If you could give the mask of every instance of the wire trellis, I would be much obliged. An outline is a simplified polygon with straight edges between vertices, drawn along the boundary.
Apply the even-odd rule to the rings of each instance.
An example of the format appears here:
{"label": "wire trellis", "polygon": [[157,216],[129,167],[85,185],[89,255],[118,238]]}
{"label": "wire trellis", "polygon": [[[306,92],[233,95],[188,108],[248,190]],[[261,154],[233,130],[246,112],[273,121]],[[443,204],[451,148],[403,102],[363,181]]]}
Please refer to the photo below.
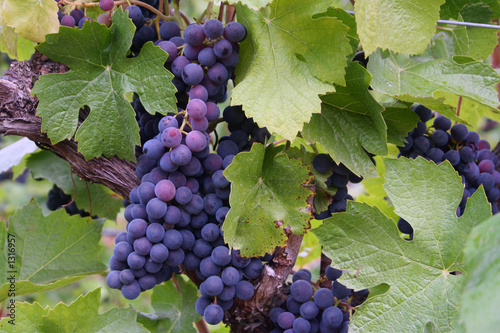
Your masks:
{"label": "wire trellis", "polygon": [[[487,24],[468,22],[457,21],[447,20],[438,20],[437,23],[440,24],[458,25],[462,26],[466,26],[482,28],[495,29],[499,30],[500,29],[500,25]],[[355,11],[347,11],[347,13],[352,14],[350,15],[355,15]]]}

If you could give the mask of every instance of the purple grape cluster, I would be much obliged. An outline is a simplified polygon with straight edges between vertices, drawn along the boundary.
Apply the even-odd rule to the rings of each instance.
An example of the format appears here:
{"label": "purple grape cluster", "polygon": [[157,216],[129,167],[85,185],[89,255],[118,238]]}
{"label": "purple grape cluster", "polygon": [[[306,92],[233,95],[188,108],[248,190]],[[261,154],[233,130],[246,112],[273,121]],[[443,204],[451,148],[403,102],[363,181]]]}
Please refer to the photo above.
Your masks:
{"label": "purple grape cluster", "polygon": [[[498,166],[498,158],[491,150],[490,144],[486,141],[480,139],[478,133],[469,130],[465,125],[458,123],[452,126],[452,121],[441,115],[435,116],[432,125],[428,127],[427,124],[434,116],[432,111],[422,105],[418,105],[414,110],[421,120],[405,139],[405,146],[398,147],[400,151],[399,156],[414,158],[421,156],[437,164],[448,161],[461,176],[464,187],[463,197],[457,209],[456,215],[461,217],[466,207],[467,199],[476,191],[479,186],[483,186],[488,200],[491,204],[493,214],[498,213],[498,206],[495,202],[499,199],[500,173],[496,170]],[[409,235],[411,240],[413,236],[413,228],[406,220],[399,218],[398,227],[401,232]]]}
{"label": "purple grape cluster", "polygon": [[347,200],[353,200],[352,196],[348,194],[348,190],[347,186],[349,182],[354,183],[358,183],[364,180],[353,173],[341,163],[337,165],[328,154],[317,154],[313,160],[313,166],[318,172],[325,173],[330,173],[330,175],[327,179],[326,184],[329,188],[334,188],[336,191],[332,198],[327,210],[319,213],[315,213],[314,215],[316,219],[325,219],[329,217],[334,213],[346,211],[347,204]]}
{"label": "purple grape cluster", "polygon": [[311,282],[311,273],[306,269],[301,269],[294,274],[292,280],[293,282],[289,289],[289,294],[280,307],[272,308],[269,313],[270,319],[275,327],[270,333],[314,333],[319,332],[326,333],[330,332],[341,333],[347,333],[351,314],[348,308],[353,290],[346,287],[336,280],[342,276],[342,271],[328,266],[325,273],[327,281],[331,281],[331,288],[320,288]]}

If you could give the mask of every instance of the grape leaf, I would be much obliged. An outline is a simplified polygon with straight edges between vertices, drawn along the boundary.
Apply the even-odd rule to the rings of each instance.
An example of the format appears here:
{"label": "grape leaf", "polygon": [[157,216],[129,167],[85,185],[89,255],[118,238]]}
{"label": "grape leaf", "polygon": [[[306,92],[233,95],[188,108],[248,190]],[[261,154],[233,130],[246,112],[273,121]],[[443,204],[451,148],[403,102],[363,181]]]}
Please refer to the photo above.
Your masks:
{"label": "grape leaf", "polygon": [[21,138],[21,139],[0,150],[0,173],[8,170],[12,167],[19,164],[25,155],[35,152],[38,148],[34,142],[26,138]]}
{"label": "grape leaf", "polygon": [[386,49],[405,54],[418,54],[423,52],[426,48],[431,39],[434,32],[436,23],[439,18],[440,7],[446,0],[415,0],[411,1],[399,0],[395,1],[391,0],[356,0],[355,5],[356,19],[360,41],[367,56],[377,50],[377,48]]}
{"label": "grape leaf", "polygon": [[151,300],[151,304],[155,310],[155,314],[139,313],[137,321],[145,326],[151,333],[162,333],[166,332],[173,333],[181,333],[196,332],[192,324],[198,321],[201,317],[195,310],[194,305],[198,297],[198,290],[194,284],[190,281],[185,281],[180,277],[176,279],[180,290],[179,291],[171,280],[154,288]]}
{"label": "grape leaf", "polygon": [[[47,41],[36,48],[53,60],[64,63],[72,69],[68,73],[43,75],[35,85],[32,92],[41,100],[36,113],[42,117],[42,130],[47,132],[53,144],[73,137],[76,131],[75,139],[79,142],[78,149],[88,159],[102,155],[109,157],[116,156],[135,161],[134,147],[140,143],[139,130],[132,106],[124,97],[124,93],[132,91],[136,92],[145,108],[151,114],[158,113],[176,112],[175,97],[175,88],[171,82],[173,75],[163,67],[168,54],[151,43],[146,43],[136,58],[125,58],[131,44],[135,29],[133,23],[123,11],[119,10],[114,13],[112,26],[108,28],[96,22],[87,22],[81,30],[61,26],[59,34],[47,35]],[[90,106],[90,113],[77,130],[79,111],[85,105]]]}
{"label": "grape leaf", "polygon": [[[86,295],[82,295],[69,305],[59,302],[52,310],[47,306],[44,310],[38,302],[33,304],[25,303],[18,303],[17,305],[21,315],[19,322],[16,321],[16,326],[6,324],[6,319],[1,320],[0,332],[47,333],[69,333],[110,332],[137,333],[146,333],[150,332],[140,324],[136,322],[136,312],[132,310],[115,308],[101,314],[98,313],[100,302],[101,293],[100,288],[90,292]],[[18,330],[20,326],[22,330]],[[26,318],[26,320],[20,320]]]}
{"label": "grape leaf", "polygon": [[[45,217],[36,201],[32,201],[9,218],[7,240],[14,239],[15,247],[14,257],[11,250],[5,249],[3,258],[0,262],[0,276],[3,283],[0,287],[0,300],[7,299],[10,283],[6,282],[8,277],[15,274],[16,284],[16,295],[23,295],[57,288],[82,278],[86,275],[104,270],[105,267],[98,255],[100,251],[99,241],[104,220],[94,220],[77,216],[70,216],[63,210],[56,211]],[[5,236],[2,242],[6,241]],[[15,257],[15,262],[11,261]]]}
{"label": "grape leaf", "polygon": [[227,3],[235,5],[239,4],[244,5],[251,9],[256,10],[257,10],[269,4],[272,0],[228,0]]}
{"label": "grape leaf", "polygon": [[387,139],[386,127],[382,114],[383,108],[370,94],[368,90],[371,78],[369,73],[358,63],[349,63],[346,75],[346,87],[336,85],[336,92],[322,96],[322,114],[314,114],[309,123],[304,125],[303,136],[309,143],[319,142],[328,152],[337,163],[342,163],[357,175],[370,176],[377,176],[374,166],[364,149],[378,155],[387,155],[386,137]]}
{"label": "grape leaf", "polygon": [[497,306],[500,295],[500,289],[498,283],[498,277],[500,273],[500,215],[497,214],[475,227],[471,232],[465,245],[464,254],[465,262],[468,272],[464,282],[464,289],[459,308],[459,321],[463,326],[465,332],[493,332],[497,331],[500,324],[500,319]]}
{"label": "grape leaf", "polygon": [[27,166],[36,178],[45,178],[55,184],[67,194],[73,197],[79,209],[82,209],[89,213],[92,209],[92,215],[115,220],[117,214],[123,206],[122,198],[117,195],[106,187],[100,184],[96,184],[88,183],[84,180],[72,174],[71,167],[68,162],[47,151],[41,151],[28,157]]}
{"label": "grape leaf", "polygon": [[326,12],[314,15],[312,19],[316,19],[322,17],[333,17],[341,21],[345,25],[350,28],[347,32],[347,37],[351,46],[353,56],[357,52],[359,44],[359,37],[357,33],[357,29],[356,22],[354,16],[348,13],[344,10],[340,8],[329,7]]}
{"label": "grape leaf", "polygon": [[223,225],[224,239],[232,248],[241,249],[242,255],[252,257],[272,253],[276,246],[285,246],[287,238],[284,228],[290,228],[294,234],[302,235],[309,226],[310,216],[308,198],[313,194],[310,190],[302,186],[310,181],[309,168],[302,165],[300,160],[288,159],[287,155],[280,152],[283,148],[275,148],[271,146],[267,148],[260,144],[254,144],[249,152],[244,152],[236,155],[232,163],[225,169],[224,174],[231,183],[230,208]]}
{"label": "grape leaf", "polygon": [[13,27],[18,35],[34,42],[40,43],[45,41],[45,35],[57,32],[60,24],[57,16],[58,8],[57,3],[52,0],[26,0],[22,1],[16,0],[3,0],[2,9],[2,17],[9,27]]}
{"label": "grape leaf", "polygon": [[385,182],[385,168],[384,159],[379,156],[374,156],[374,160],[376,161],[376,167],[379,177],[375,178],[368,178],[363,180],[363,188],[365,193],[360,194],[356,197],[356,201],[361,203],[365,203],[371,206],[377,207],[384,214],[395,221],[397,221],[399,217],[394,213],[394,207],[390,201],[387,194],[382,186]]}
{"label": "grape leaf", "polygon": [[400,146],[404,144],[404,139],[412,129],[416,126],[420,119],[410,108],[409,103],[397,102],[389,104],[381,103],[385,108],[382,115],[387,126],[387,142]]}
{"label": "grape leaf", "polygon": [[[444,25],[445,28],[440,30],[441,39],[444,43],[448,52],[448,56],[460,55],[469,56],[476,59],[485,59],[491,55],[498,42],[497,30],[493,29],[487,29],[475,27],[467,27],[455,25]],[[455,0],[448,0],[441,8],[441,19],[490,24],[495,12],[489,5],[482,2],[471,3],[471,1]],[[447,39],[443,39],[443,35],[449,36]],[[498,1],[496,3],[498,7]]]}
{"label": "grape leaf", "polygon": [[444,98],[436,98],[440,91],[455,94],[479,103],[492,109],[496,109],[498,101],[496,86],[500,80],[499,76],[491,66],[467,57],[456,57],[426,61],[408,57],[392,53],[387,56],[378,51],[371,55],[368,65],[368,69],[373,76],[372,87],[379,92],[409,102],[419,102],[441,113],[449,118],[459,121],[464,121],[455,115],[454,108],[444,104]]}
{"label": "grape leaf", "polygon": [[341,279],[351,288],[368,288],[385,283],[391,286],[386,293],[369,299],[358,308],[350,327],[357,332],[421,332],[427,324],[438,332],[450,332],[452,319],[456,315],[463,275],[450,275],[454,271],[466,272],[463,262],[463,247],[468,234],[473,226],[491,215],[491,208],[481,187],[468,201],[466,210],[459,219],[455,214],[462,197],[463,187],[460,177],[448,162],[437,165],[422,158],[412,160],[401,158],[396,160],[385,158],[386,174],[386,183],[384,187],[395,208],[395,213],[409,221],[415,231],[413,241],[403,241],[393,220],[389,219],[376,208],[361,203],[349,202],[347,212],[334,215],[313,231],[318,237],[326,255],[332,259],[332,266],[348,270]]}
{"label": "grape leaf", "polygon": [[326,16],[313,19],[312,15],[324,12],[331,1],[310,1],[292,0],[286,2],[275,0],[266,9],[256,12],[243,6],[237,6],[238,19],[247,29],[248,34],[246,40],[241,43],[240,62],[236,70],[237,85],[232,92],[232,104],[242,104],[247,115],[260,124],[265,124],[269,130],[290,139],[295,137],[298,131],[302,130],[303,123],[308,121],[312,113],[320,112],[320,100],[318,95],[334,90],[330,83],[344,84],[344,74],[348,55],[352,52],[346,35],[349,28],[333,17]]}
{"label": "grape leaf", "polygon": [[34,43],[31,41],[20,36],[16,33],[14,28],[7,26],[7,25],[3,18],[3,0],[0,0],[0,51],[8,54],[10,58],[20,60],[18,61],[28,60],[34,52]]}
{"label": "grape leaf", "polygon": [[0,320],[0,333],[20,332],[27,333],[40,333],[39,326],[42,325],[42,318],[51,310],[47,305],[44,309],[37,301],[32,304],[24,302],[15,302],[15,317],[7,317]]}

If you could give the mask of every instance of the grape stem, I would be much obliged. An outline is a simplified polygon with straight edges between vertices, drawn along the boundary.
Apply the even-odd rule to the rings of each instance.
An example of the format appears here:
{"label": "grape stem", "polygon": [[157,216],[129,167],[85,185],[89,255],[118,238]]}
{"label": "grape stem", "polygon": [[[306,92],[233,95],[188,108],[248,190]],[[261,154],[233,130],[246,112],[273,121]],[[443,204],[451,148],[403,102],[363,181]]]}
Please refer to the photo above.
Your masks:
{"label": "grape stem", "polygon": [[462,102],[462,96],[459,96],[458,101],[456,113],[457,117],[458,116],[460,115],[460,111]]}
{"label": "grape stem", "polygon": [[66,207],[70,205],[74,202],[76,197],[77,191],[76,185],[73,177],[73,172],[70,173],[72,182],[74,187],[74,194],[72,199],[69,203],[62,205],[62,207]]}
{"label": "grape stem", "polygon": [[216,15],[215,14],[213,11],[213,1],[210,1],[207,6],[207,7],[203,12],[198,18],[196,21],[196,24],[201,24],[203,20],[204,17],[207,16],[207,21],[212,15]]}

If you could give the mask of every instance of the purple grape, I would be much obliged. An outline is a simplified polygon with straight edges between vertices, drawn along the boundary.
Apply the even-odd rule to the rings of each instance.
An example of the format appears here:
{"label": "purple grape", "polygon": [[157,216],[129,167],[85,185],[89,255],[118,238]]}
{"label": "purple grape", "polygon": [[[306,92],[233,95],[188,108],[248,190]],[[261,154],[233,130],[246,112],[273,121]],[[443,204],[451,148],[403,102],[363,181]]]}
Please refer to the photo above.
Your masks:
{"label": "purple grape", "polygon": [[191,88],[189,92],[189,97],[191,100],[196,99],[203,100],[201,101],[206,102],[208,99],[208,93],[205,87],[201,85],[196,85],[192,87]]}
{"label": "purple grape", "polygon": [[226,67],[220,63],[216,63],[210,67],[209,68],[207,72],[208,76],[212,82],[221,84],[228,80],[228,73]]}
{"label": "purple grape", "polygon": [[[61,20],[61,25],[63,26],[72,27],[70,28],[75,27],[75,20],[73,16],[69,15],[64,15]],[[118,289],[117,287],[116,289]]]}
{"label": "purple grape", "polygon": [[112,0],[100,0],[99,3],[99,7],[104,11],[109,11],[113,9],[114,5],[114,1]]}
{"label": "purple grape", "polygon": [[164,179],[157,183],[154,189],[155,194],[157,198],[165,202],[167,202],[171,200],[175,197],[176,193],[176,188],[173,182],[169,181],[171,180]]}
{"label": "purple grape", "polygon": [[220,59],[223,59],[229,57],[233,51],[231,42],[230,42],[226,39],[221,39],[214,43],[214,51],[215,55]]}
{"label": "purple grape", "polygon": [[209,67],[216,63],[217,59],[217,57],[214,52],[213,48],[205,48],[199,52],[197,58],[197,59],[202,66]]}
{"label": "purple grape", "polygon": [[191,25],[187,26],[184,32],[184,39],[188,45],[189,44],[195,46],[202,45],[205,40],[206,36],[201,25],[193,24],[189,24]]}
{"label": "purple grape", "polygon": [[177,47],[173,42],[169,41],[163,41],[158,44],[158,46],[168,54],[167,63],[170,63],[174,61],[177,57],[177,51],[178,53]]}
{"label": "purple grape", "polygon": [[236,43],[240,42],[244,40],[246,36],[246,30],[244,26],[240,23],[236,22],[231,22],[227,24],[226,25],[224,29],[224,36],[227,40],[231,42]]}
{"label": "purple grape", "polygon": [[211,19],[207,21],[206,21],[204,25],[203,24],[203,29],[206,36],[210,39],[217,39],[221,37],[224,31],[224,27],[222,23],[219,20],[215,19]]}
{"label": "purple grape", "polygon": [[165,21],[160,27],[160,37],[164,40],[169,40],[174,37],[179,37],[181,36],[179,24],[175,21]]}
{"label": "purple grape", "polygon": [[182,144],[180,144],[180,145],[172,149],[170,153],[170,158],[173,163],[179,166],[181,166],[187,164],[191,159],[192,155],[191,151],[186,145]]}

